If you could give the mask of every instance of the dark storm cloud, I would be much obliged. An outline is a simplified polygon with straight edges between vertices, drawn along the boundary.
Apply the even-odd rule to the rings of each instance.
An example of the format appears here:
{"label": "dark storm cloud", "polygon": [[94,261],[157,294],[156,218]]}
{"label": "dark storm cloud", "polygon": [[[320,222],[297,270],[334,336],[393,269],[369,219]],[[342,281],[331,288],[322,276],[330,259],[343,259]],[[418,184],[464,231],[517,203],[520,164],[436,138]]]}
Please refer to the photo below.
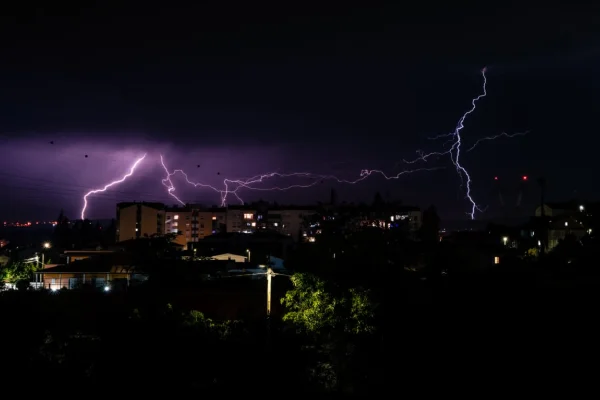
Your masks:
{"label": "dark storm cloud", "polygon": [[[123,175],[136,157],[148,151],[148,158],[127,184],[91,199],[90,216],[113,216],[116,200],[156,200],[172,202],[161,184],[162,172],[156,156],[164,152],[169,168],[191,170],[190,177],[218,186],[223,177],[244,177],[269,171],[335,173],[352,180],[364,169],[376,168],[395,174],[402,166],[399,161],[413,157],[417,149],[438,151],[442,144],[429,141],[427,137],[452,131],[473,96],[481,90],[481,67],[489,65],[489,94],[465,125],[464,138],[469,144],[484,136],[530,130],[531,136],[485,145],[463,158],[474,179],[474,195],[483,205],[491,204],[496,195],[490,180],[493,176],[547,175],[552,197],[568,197],[575,186],[581,194],[593,175],[588,160],[595,155],[590,133],[597,130],[595,72],[600,62],[594,54],[583,62],[555,68],[568,53],[565,49],[587,49],[582,37],[591,32],[597,13],[560,9],[547,2],[543,10],[503,4],[493,11],[488,3],[471,6],[444,5],[418,15],[399,3],[392,7],[344,7],[321,5],[318,11],[300,7],[291,10],[255,6],[225,10],[202,5],[186,10],[115,9],[84,9],[71,19],[42,9],[0,16],[0,37],[4,61],[0,67],[0,131],[3,149],[1,210],[10,217],[35,215],[55,216],[61,206],[73,217],[79,213],[82,193]],[[455,172],[449,168],[429,174],[409,176],[391,183],[375,177],[358,186],[338,187],[341,199],[370,200],[376,190],[390,193],[391,197],[424,206],[435,201],[442,213],[464,216],[464,193]],[[250,193],[245,198],[303,202],[326,201],[332,185],[326,184],[310,190],[274,194]],[[194,191],[178,182],[177,189],[186,200],[212,204],[219,201],[212,193]],[[430,160],[434,165],[449,166],[448,159]]]}

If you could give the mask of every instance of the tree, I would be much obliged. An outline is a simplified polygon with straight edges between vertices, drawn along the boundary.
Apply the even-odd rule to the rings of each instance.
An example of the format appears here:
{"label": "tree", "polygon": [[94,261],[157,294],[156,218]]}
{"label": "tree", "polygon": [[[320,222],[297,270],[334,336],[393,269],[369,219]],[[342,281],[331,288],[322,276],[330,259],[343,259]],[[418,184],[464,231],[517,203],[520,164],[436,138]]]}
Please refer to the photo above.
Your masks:
{"label": "tree", "polygon": [[385,205],[386,204],[383,198],[379,192],[376,192],[372,205],[372,207],[378,211],[380,211]]}
{"label": "tree", "polygon": [[331,330],[337,330],[354,334],[368,333],[373,331],[374,306],[370,299],[370,292],[356,288],[344,290],[331,286],[321,279],[313,275],[301,273],[302,274],[294,274],[291,278],[294,288],[286,293],[281,302],[289,311],[284,315],[283,320],[292,323],[299,328],[310,333],[325,333]]}
{"label": "tree", "polygon": [[8,265],[0,271],[0,276],[3,281],[13,284],[23,281],[29,282],[33,277],[34,272],[38,270],[36,264],[32,263],[28,263],[21,261],[13,262]]}
{"label": "tree", "polygon": [[283,320],[291,323],[301,331],[305,331],[312,340],[305,348],[309,352],[308,358],[312,360],[308,368],[309,379],[327,391],[356,392],[360,380],[366,376],[364,369],[368,363],[364,362],[364,355],[372,352],[361,345],[366,334],[374,332],[375,328],[374,324],[375,308],[368,291],[356,288],[345,290],[330,284],[313,275],[305,274],[294,274],[291,278],[294,288],[286,293],[281,301],[289,311],[284,315]]}
{"label": "tree", "polygon": [[432,205],[423,212],[421,229],[420,230],[421,239],[426,242],[437,242],[439,233],[440,225],[440,219],[437,213],[436,207]]}

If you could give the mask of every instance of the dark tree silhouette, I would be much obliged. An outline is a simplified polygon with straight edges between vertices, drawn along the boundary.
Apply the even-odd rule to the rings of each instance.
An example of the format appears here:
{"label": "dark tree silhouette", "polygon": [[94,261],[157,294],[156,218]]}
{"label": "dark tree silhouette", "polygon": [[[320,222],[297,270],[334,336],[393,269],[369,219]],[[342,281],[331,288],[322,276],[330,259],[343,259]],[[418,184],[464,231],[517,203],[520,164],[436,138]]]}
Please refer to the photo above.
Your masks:
{"label": "dark tree silhouette", "polygon": [[422,221],[420,232],[421,240],[430,243],[437,242],[439,233],[440,225],[440,219],[437,213],[435,206],[431,205],[423,212]]}

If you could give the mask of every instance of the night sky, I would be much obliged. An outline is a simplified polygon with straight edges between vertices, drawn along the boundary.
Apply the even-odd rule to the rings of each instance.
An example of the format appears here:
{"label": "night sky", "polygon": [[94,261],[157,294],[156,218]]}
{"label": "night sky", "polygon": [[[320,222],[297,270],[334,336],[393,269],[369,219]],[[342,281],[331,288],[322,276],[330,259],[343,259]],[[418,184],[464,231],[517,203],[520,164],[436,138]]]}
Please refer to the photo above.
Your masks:
{"label": "night sky", "polygon": [[[271,171],[285,172],[306,171],[355,179],[362,169],[381,169],[392,175],[415,166],[401,163],[416,156],[416,150],[443,151],[443,142],[427,138],[453,131],[472,98],[481,93],[481,69],[487,65],[488,95],[466,121],[462,136],[466,146],[484,136],[529,131],[526,136],[483,143],[461,159],[473,178],[473,196],[487,211],[477,217],[484,219],[508,213],[531,214],[538,197],[535,178],[547,177],[549,200],[598,199],[596,144],[598,130],[600,47],[596,26],[600,13],[590,6],[562,9],[547,1],[542,9],[479,2],[459,7],[430,4],[423,11],[412,5],[354,7],[350,1],[343,7],[280,2],[258,7],[254,1],[248,8],[230,2],[221,7],[73,9],[73,2],[66,7],[6,10],[0,20],[1,59],[0,64],[0,218],[7,220],[55,218],[62,207],[71,218],[78,218],[84,193],[123,175],[138,156],[149,153],[135,175],[112,191],[90,198],[88,218],[114,218],[116,201],[146,200],[172,202],[160,180],[165,176],[157,158],[163,154],[170,169],[183,168],[193,180],[219,185],[224,177],[241,178]],[[378,190],[387,198],[425,207],[434,203],[444,219],[466,218],[469,206],[449,157],[434,157],[421,167],[441,167],[434,172],[418,172],[390,182],[375,176],[354,186],[324,182],[311,189],[274,193],[239,191],[246,201],[261,199],[300,203],[327,201],[332,187],[347,201],[370,201]],[[175,179],[177,191],[185,201],[218,205],[219,194],[190,187]],[[521,211],[513,210],[519,189],[524,189]],[[500,208],[498,193],[500,183],[506,205]],[[520,180],[523,174],[531,177],[526,185]],[[284,185],[276,180],[266,186]]]}

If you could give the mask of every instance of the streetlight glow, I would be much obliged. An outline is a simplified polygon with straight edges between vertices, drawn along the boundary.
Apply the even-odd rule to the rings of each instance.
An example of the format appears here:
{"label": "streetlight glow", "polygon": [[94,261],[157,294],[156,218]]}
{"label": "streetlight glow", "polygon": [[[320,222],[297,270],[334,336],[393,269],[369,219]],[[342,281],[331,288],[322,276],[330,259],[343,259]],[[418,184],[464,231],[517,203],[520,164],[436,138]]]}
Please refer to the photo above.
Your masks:
{"label": "streetlight glow", "polygon": [[507,245],[508,237],[507,238],[506,236],[502,238],[503,242],[503,244],[506,246]]}

